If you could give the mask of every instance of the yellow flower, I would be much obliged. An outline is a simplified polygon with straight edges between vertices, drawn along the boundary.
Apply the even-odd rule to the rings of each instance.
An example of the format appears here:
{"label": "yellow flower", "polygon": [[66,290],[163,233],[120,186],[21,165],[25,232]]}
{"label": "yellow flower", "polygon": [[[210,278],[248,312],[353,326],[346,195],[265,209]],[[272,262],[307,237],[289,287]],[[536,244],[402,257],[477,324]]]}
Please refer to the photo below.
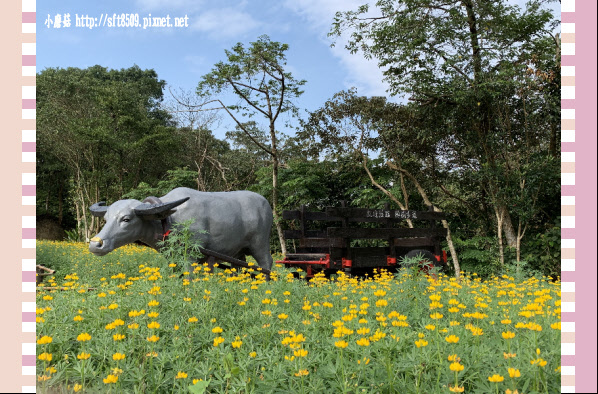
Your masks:
{"label": "yellow flower", "polygon": [[370,345],[370,341],[366,338],[362,338],[356,341],[357,345],[362,346],[366,346],[366,347]]}
{"label": "yellow flower", "polygon": [[452,362],[449,367],[451,371],[458,372],[463,370],[464,368],[464,366],[458,362]]}
{"label": "yellow flower", "polygon": [[[434,295],[430,295],[429,298],[432,301],[440,301],[441,299],[441,295],[439,294],[432,294]],[[450,302],[455,300],[450,300],[449,303],[452,303]]]}
{"label": "yellow flower", "polygon": [[118,361],[123,360],[125,357],[125,355],[120,353],[117,353],[113,354],[113,360]]}
{"label": "yellow flower", "polygon": [[483,330],[481,328],[473,327],[472,326],[471,332],[473,336],[479,336],[483,335]]}
{"label": "yellow flower", "polygon": [[516,354],[508,353],[503,352],[504,358],[507,359],[516,357]]}
{"label": "yellow flower", "polygon": [[464,386],[460,387],[456,386],[449,386],[449,390],[452,392],[461,393],[464,391]]}
{"label": "yellow flower", "polygon": [[156,329],[160,328],[160,324],[158,322],[154,321],[150,323],[146,326],[151,329]]}
{"label": "yellow flower", "polygon": [[436,326],[434,325],[428,324],[430,325],[426,325],[425,327],[426,329],[431,331],[435,330]]}
{"label": "yellow flower", "polygon": [[178,379],[183,379],[188,377],[187,373],[180,371],[179,371],[175,378]]}
{"label": "yellow flower", "polygon": [[492,375],[494,376],[488,377],[488,381],[496,383],[501,382],[504,380],[504,377],[500,375],[496,374]]}
{"label": "yellow flower", "polygon": [[415,344],[418,348],[427,346],[428,344],[428,342],[422,339],[415,341]]}
{"label": "yellow flower", "polygon": [[45,353],[41,353],[38,357],[39,360],[44,361],[50,362],[52,359],[52,355],[53,354],[44,352]]}
{"label": "yellow flower", "polygon": [[194,316],[190,318],[189,317],[188,322],[193,323],[198,321],[198,319]]}
{"label": "yellow flower", "polygon": [[157,312],[149,312],[147,316],[151,318],[155,318],[159,316],[159,313]]}
{"label": "yellow flower", "polygon": [[152,337],[146,337],[147,341],[152,342],[157,342],[159,339],[159,337],[155,335],[150,336]]}
{"label": "yellow flower", "polygon": [[502,337],[505,339],[511,339],[515,337],[515,333],[508,331],[506,332],[502,332]]}
{"label": "yellow flower", "polygon": [[500,323],[505,324],[510,324],[512,321],[509,319],[505,319],[500,321],[502,322]]}
{"label": "yellow flower", "polygon": [[114,334],[113,337],[114,341],[119,341],[125,338],[125,335],[121,334]]}
{"label": "yellow flower", "polygon": [[150,307],[159,305],[159,302],[156,300],[152,300],[148,303],[148,307],[149,305]]}
{"label": "yellow flower", "polygon": [[83,320],[84,318],[80,315],[78,315],[74,317],[73,320],[78,322]]}
{"label": "yellow flower", "polygon": [[440,319],[444,316],[443,315],[437,312],[432,314],[431,313],[430,318],[435,319]]}
{"label": "yellow flower", "polygon": [[236,336],[235,339],[231,344],[233,348],[240,348],[243,342],[241,341],[239,336]]}
{"label": "yellow flower", "polygon": [[81,353],[77,355],[77,359],[82,360],[86,360],[90,358],[90,354],[89,353],[81,352]]}
{"label": "yellow flower", "polygon": [[306,369],[301,369],[303,370],[299,370],[296,374],[295,372],[295,376],[299,377],[303,376],[307,376],[309,373],[310,372]]}
{"label": "yellow flower", "polygon": [[299,357],[306,357],[308,353],[309,352],[303,349],[299,349],[299,350],[294,351],[294,356]]}
{"label": "yellow flower", "polygon": [[458,343],[459,339],[460,338],[454,335],[450,335],[445,338],[445,340],[449,343]]}
{"label": "yellow flower", "polygon": [[103,382],[106,384],[117,383],[118,381],[118,376],[116,376],[111,374],[106,377],[108,378],[103,379]]}
{"label": "yellow flower", "polygon": [[81,390],[83,386],[80,384],[75,384],[73,388],[74,392],[79,392]]}
{"label": "yellow flower", "polygon": [[48,344],[52,342],[52,337],[48,336],[42,336],[41,338],[37,340],[37,344],[43,345],[44,344]]}
{"label": "yellow flower", "polygon": [[118,308],[118,304],[114,303],[110,305],[109,304],[108,309],[114,310],[112,309],[116,309]]}
{"label": "yellow flower", "polygon": [[348,346],[348,342],[344,341],[345,340],[335,341],[335,346],[342,349],[342,348],[346,348]]}
{"label": "yellow flower", "polygon": [[288,315],[284,313],[282,313],[278,315],[278,318],[282,320],[287,319],[288,317]]}
{"label": "yellow flower", "polygon": [[91,340],[91,336],[87,333],[83,333],[77,336],[77,341],[82,342]]}
{"label": "yellow flower", "polygon": [[217,326],[212,329],[212,332],[218,334],[223,332],[223,329],[221,327]]}
{"label": "yellow flower", "polygon": [[455,354],[451,355],[448,356],[448,361],[455,362],[460,362],[460,358]]}
{"label": "yellow flower", "polygon": [[559,321],[554,323],[550,325],[550,327],[556,330],[561,330],[561,322]]}
{"label": "yellow flower", "polygon": [[250,352],[249,355],[251,358],[255,358],[257,355],[258,354],[254,351],[255,352]]}
{"label": "yellow flower", "polygon": [[127,327],[130,329],[135,329],[139,328],[139,324],[135,323],[131,323],[133,324],[129,324]]}
{"label": "yellow flower", "polygon": [[375,304],[377,307],[381,307],[389,305],[388,304],[388,302],[384,299],[379,299],[381,300],[377,300]]}
{"label": "yellow flower", "polygon": [[220,344],[224,342],[224,338],[219,336],[220,337],[216,337],[213,342],[213,346],[216,347]]}
{"label": "yellow flower", "polygon": [[543,358],[539,358],[535,360],[531,360],[530,363],[533,365],[538,365],[542,367],[546,366],[547,362],[548,361],[541,359]]}
{"label": "yellow flower", "polygon": [[510,377],[513,378],[520,377],[521,375],[519,370],[517,369],[512,368],[508,368],[508,372]]}

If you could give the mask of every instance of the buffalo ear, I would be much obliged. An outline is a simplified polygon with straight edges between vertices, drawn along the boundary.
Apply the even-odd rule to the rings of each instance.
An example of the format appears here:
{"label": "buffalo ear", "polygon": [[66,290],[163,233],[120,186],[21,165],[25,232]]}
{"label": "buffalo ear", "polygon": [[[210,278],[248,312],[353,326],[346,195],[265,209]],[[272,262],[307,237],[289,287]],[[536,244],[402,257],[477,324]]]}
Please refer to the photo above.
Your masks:
{"label": "buffalo ear", "polygon": [[143,203],[134,208],[134,210],[137,216],[144,220],[162,220],[173,214],[177,209],[172,209],[178,206],[187,201],[190,198],[188,197],[182,199],[166,203]]}
{"label": "buffalo ear", "polygon": [[92,215],[96,217],[104,217],[105,213],[107,212],[108,206],[106,206],[105,202],[101,201],[92,205],[89,209],[90,210]]}

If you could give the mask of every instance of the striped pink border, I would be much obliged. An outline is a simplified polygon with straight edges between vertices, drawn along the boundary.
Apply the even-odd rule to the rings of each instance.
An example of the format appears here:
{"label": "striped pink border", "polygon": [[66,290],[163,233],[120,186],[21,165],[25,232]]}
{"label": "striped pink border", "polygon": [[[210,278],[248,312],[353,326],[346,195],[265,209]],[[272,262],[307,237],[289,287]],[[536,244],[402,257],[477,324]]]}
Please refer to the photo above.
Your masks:
{"label": "striped pink border", "polygon": [[36,88],[35,84],[36,64],[36,48],[35,44],[36,20],[36,5],[35,0],[22,0],[22,14],[21,18],[22,30],[21,40],[22,90],[21,104],[22,112],[22,135],[21,144],[22,166],[21,176],[22,222],[21,229],[22,271],[21,275],[22,289],[21,306],[22,304],[21,324],[24,341],[21,346],[22,350],[21,362],[22,376],[21,393],[36,392],[36,362],[35,295],[36,280],[35,239],[36,232],[35,223],[35,157],[36,145],[35,132]]}
{"label": "striped pink border", "polygon": [[[575,84],[577,59],[575,55],[575,46],[576,4],[575,0],[561,0],[562,13],[561,17],[564,28],[562,34],[562,150],[562,202],[561,206],[563,222],[562,233],[562,327],[563,334],[561,342],[562,384],[562,392],[575,392],[576,383],[575,374],[576,357],[575,352],[576,315],[575,310],[575,284],[577,279],[575,263],[575,241],[576,233],[575,218],[576,198],[575,177],[575,155],[576,151],[575,138]],[[32,333],[31,338],[22,343],[23,392],[35,392],[35,297],[35,262],[31,252],[31,243],[35,248],[35,168],[33,163],[33,172],[23,172],[22,192],[23,206],[22,241],[23,258],[22,263],[22,332]],[[22,59],[24,88],[35,86],[35,68],[36,64],[35,45],[35,36],[36,10],[35,0],[22,0],[22,40],[23,48]],[[35,120],[35,97],[28,96],[31,92],[24,89],[22,98],[23,120],[23,140],[22,145],[23,163],[35,162],[35,128],[31,126],[31,119]],[[25,45],[33,43],[33,47]],[[588,131],[596,133],[596,129]],[[593,378],[594,387],[596,374]],[[578,6],[584,6],[579,1]]]}
{"label": "striped pink border", "polygon": [[561,235],[562,239],[561,264],[561,312],[562,329],[561,340],[561,391],[565,393],[575,393],[575,323],[574,319],[575,305],[575,279],[571,274],[575,274],[575,196],[574,192],[575,178],[575,153],[573,143],[575,139],[575,68],[574,64],[575,44],[575,26],[574,19],[575,1],[565,0],[561,5],[561,108],[561,183],[562,187],[561,196]]}

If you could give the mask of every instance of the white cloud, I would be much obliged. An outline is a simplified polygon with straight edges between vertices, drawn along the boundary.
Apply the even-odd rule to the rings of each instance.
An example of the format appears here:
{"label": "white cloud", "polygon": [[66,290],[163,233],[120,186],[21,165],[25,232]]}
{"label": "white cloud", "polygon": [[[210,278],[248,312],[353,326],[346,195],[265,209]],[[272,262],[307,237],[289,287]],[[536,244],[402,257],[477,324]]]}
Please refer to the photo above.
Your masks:
{"label": "white cloud", "polygon": [[255,20],[249,13],[228,7],[227,8],[215,9],[205,11],[194,17],[190,25],[190,29],[207,33],[213,38],[231,38],[243,35],[259,27],[261,23]]}
{"label": "white cloud", "polygon": [[[346,88],[356,87],[359,94],[371,96],[386,96],[388,85],[384,82],[382,73],[375,60],[368,60],[360,53],[352,54],[345,48],[347,37],[335,37],[335,46],[330,48],[331,52],[338,60],[347,73],[347,77],[343,82]],[[363,2],[354,0],[331,0],[323,2],[316,0],[287,0],[284,4],[289,9],[305,19],[318,34],[323,42],[328,46],[333,42],[327,35],[331,28],[335,13],[339,11],[355,10]]]}

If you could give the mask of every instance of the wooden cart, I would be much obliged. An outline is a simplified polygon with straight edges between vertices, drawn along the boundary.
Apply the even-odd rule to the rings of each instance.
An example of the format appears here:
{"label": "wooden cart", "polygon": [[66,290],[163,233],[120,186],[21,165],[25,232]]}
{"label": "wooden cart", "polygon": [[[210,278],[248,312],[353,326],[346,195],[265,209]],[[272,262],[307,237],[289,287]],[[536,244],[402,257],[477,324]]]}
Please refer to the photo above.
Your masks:
{"label": "wooden cart", "polygon": [[[384,209],[350,208],[344,202],[342,207],[329,207],[323,212],[307,211],[305,206],[298,210],[284,211],[283,218],[292,229],[285,230],[285,238],[293,241],[295,245],[294,252],[286,255],[284,260],[275,262],[290,267],[299,267],[306,271],[308,279],[318,272],[329,274],[342,270],[350,275],[378,268],[393,269],[399,267],[401,257],[413,257],[421,255],[433,264],[427,266],[437,266],[442,270],[447,267],[447,254],[441,249],[440,242],[446,236],[447,230],[436,223],[446,217],[444,213],[434,212],[431,206],[429,211],[397,210],[388,209],[388,205]],[[406,227],[407,218],[412,221],[414,228]]]}

